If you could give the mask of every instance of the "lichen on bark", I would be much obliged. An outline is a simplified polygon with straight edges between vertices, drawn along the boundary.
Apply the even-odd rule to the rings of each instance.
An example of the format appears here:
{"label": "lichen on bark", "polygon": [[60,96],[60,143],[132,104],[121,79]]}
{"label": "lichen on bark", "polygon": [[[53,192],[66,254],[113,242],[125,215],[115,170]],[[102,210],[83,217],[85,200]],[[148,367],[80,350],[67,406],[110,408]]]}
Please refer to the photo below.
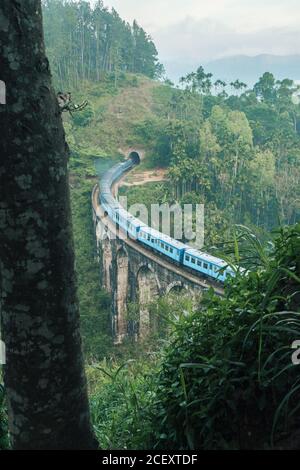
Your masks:
{"label": "lichen on bark", "polygon": [[88,403],[81,348],[72,233],[67,170],[68,150],[55,94],[52,85],[48,61],[45,55],[40,0],[2,0],[0,6],[0,79],[6,83],[6,105],[0,105],[0,261],[1,321],[2,337],[6,345],[6,364],[4,372],[9,414],[9,424],[12,444],[15,449],[56,449],[96,448],[97,444],[90,426]]}

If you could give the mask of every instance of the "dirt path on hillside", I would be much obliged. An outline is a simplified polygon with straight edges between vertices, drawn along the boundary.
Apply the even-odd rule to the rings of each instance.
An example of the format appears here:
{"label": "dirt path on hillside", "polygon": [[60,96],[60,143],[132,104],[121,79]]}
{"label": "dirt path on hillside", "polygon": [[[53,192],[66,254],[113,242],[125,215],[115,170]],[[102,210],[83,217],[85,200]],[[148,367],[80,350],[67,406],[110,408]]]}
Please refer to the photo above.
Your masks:
{"label": "dirt path on hillside", "polygon": [[137,186],[152,182],[161,182],[166,180],[167,169],[157,168],[158,169],[150,170],[138,171],[134,171],[126,175],[122,181],[120,186],[126,187]]}

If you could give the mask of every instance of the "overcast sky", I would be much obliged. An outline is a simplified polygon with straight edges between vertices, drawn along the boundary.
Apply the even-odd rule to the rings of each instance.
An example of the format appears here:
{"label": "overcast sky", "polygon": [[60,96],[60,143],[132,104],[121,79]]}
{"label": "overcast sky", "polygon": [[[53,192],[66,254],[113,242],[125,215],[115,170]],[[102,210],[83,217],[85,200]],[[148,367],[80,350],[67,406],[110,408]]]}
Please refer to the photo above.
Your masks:
{"label": "overcast sky", "polygon": [[255,55],[263,53],[267,53],[283,55],[288,54],[300,54],[300,5],[299,0],[104,0],[105,5],[116,9],[123,18],[131,22],[135,18],[153,38],[158,49],[160,59],[163,63],[170,64],[180,62],[190,64],[205,62],[229,55],[242,54]]}

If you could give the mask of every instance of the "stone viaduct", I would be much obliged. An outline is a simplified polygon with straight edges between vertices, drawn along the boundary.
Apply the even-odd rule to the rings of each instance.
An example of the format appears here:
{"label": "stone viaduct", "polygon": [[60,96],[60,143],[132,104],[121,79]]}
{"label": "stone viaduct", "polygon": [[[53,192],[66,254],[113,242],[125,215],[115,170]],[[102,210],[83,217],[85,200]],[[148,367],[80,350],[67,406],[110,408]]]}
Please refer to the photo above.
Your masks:
{"label": "stone viaduct", "polygon": [[[153,252],[147,249],[139,243],[129,238],[125,238],[112,222],[104,213],[99,202],[99,188],[97,184],[94,189],[92,195],[93,217],[98,260],[100,265],[100,276],[102,287],[112,295],[112,327],[115,343],[121,343],[127,334],[135,334],[142,338],[146,336],[151,329],[155,328],[155,319],[150,317],[149,304],[157,298],[175,291],[181,291],[191,296],[199,297],[208,287],[213,287],[217,294],[222,295],[223,291],[221,285],[213,284],[208,280],[185,270]],[[139,319],[137,323],[130,320],[129,308],[131,304],[139,304]]]}

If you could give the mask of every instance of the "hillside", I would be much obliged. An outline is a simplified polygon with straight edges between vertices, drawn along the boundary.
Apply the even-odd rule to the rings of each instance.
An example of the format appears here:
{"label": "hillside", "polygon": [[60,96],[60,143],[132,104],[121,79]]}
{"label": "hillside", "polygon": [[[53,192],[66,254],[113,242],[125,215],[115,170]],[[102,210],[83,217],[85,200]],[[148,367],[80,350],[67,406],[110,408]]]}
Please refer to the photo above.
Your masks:
{"label": "hillside", "polygon": [[144,76],[125,74],[120,79],[116,88],[109,77],[98,83],[85,82],[81,89],[73,92],[73,98],[74,102],[88,101],[88,106],[83,112],[75,114],[73,118],[67,114],[65,118],[65,126],[70,146],[77,149],[81,153],[96,157],[105,157],[114,158],[131,146],[145,146],[145,140],[138,126],[144,121],[158,119],[164,104],[164,95],[171,93],[171,88]]}
{"label": "hillside", "polygon": [[[256,224],[273,224],[278,210],[274,192],[275,184],[283,195],[284,187],[289,190],[281,201],[281,211],[291,218],[298,218],[298,206],[291,207],[298,190],[298,170],[299,138],[289,113],[295,112],[290,100],[283,102],[281,97],[291,92],[285,83],[280,86],[271,83],[261,101],[254,96],[201,95],[190,90],[180,91],[139,75],[123,74],[116,83],[112,74],[99,83],[83,82],[79,91],[73,93],[74,103],[88,99],[89,105],[83,112],[65,116],[65,125],[71,150],[71,189],[81,320],[93,422],[97,436],[103,448],[127,449],[162,448],[268,448],[290,434],[278,407],[288,392],[294,391],[295,375],[285,374],[288,358],[285,354],[261,372],[261,366],[276,349],[284,347],[298,337],[299,329],[295,327],[291,336],[277,336],[276,311],[298,308],[292,301],[297,287],[293,275],[298,272],[298,226],[279,233],[273,252],[250,232],[236,234],[240,244],[233,254],[231,230],[236,222],[242,222],[256,229]],[[95,161],[100,172],[131,145],[147,149],[147,159],[128,180],[122,191],[128,196],[128,203],[160,203],[176,199],[183,203],[206,202],[206,246],[219,246],[227,239],[226,254],[254,270],[250,279],[239,275],[227,288],[225,298],[221,300],[208,292],[200,305],[192,308],[184,298],[161,298],[150,307],[163,319],[178,318],[170,327],[169,338],[161,348],[161,339],[165,337],[165,323],[144,343],[126,342],[115,348],[110,333],[110,296],[99,288],[99,267],[96,261],[90,203],[91,190],[97,179]],[[259,355],[257,348],[262,333],[258,326],[262,307],[269,319]],[[193,370],[177,376],[182,363],[190,364]],[[147,172],[145,167],[156,164],[166,170]],[[240,414],[235,408],[236,397],[240,397],[237,405],[251,413]],[[281,273],[270,291],[269,287],[275,271]],[[146,177],[153,181],[141,186],[135,183]],[[130,304],[130,312],[139,312],[139,304]],[[188,395],[184,396],[182,381],[187,384]],[[239,158],[238,179],[233,172]],[[167,170],[170,183],[161,181]],[[291,431],[297,426],[295,420],[290,420]],[[247,344],[247,355],[240,360],[244,353],[243,344]],[[203,395],[208,399],[203,403],[196,398]],[[275,163],[280,158],[280,163],[275,174]],[[249,388],[249,395],[243,393],[245,385]],[[293,396],[289,406],[297,406]],[[286,252],[293,253],[286,262]],[[265,91],[260,82],[258,92]],[[251,327],[253,338],[247,338]],[[212,372],[205,366],[211,362]],[[209,429],[204,426],[207,422],[212,423]],[[287,288],[293,295],[286,296]],[[278,292],[284,293],[278,301]],[[265,399],[272,395],[274,400]]]}
{"label": "hillside", "polygon": [[[95,251],[90,203],[91,191],[98,179],[98,175],[112,165],[114,160],[122,157],[122,153],[132,146],[148,149],[148,139],[141,130],[144,122],[156,122],[160,116],[172,89],[142,75],[122,74],[116,84],[108,73],[105,79],[97,83],[85,81],[78,90],[73,90],[72,95],[74,103],[80,103],[87,99],[89,105],[82,111],[72,115],[64,113],[64,125],[71,153],[70,164],[70,180],[76,259],[80,307],[85,354],[88,361],[92,358],[102,359],[114,350],[110,334],[110,296],[99,288],[99,269],[95,256]],[[153,180],[161,181],[160,175],[144,172],[144,177]],[[138,168],[147,167],[148,160]]]}

